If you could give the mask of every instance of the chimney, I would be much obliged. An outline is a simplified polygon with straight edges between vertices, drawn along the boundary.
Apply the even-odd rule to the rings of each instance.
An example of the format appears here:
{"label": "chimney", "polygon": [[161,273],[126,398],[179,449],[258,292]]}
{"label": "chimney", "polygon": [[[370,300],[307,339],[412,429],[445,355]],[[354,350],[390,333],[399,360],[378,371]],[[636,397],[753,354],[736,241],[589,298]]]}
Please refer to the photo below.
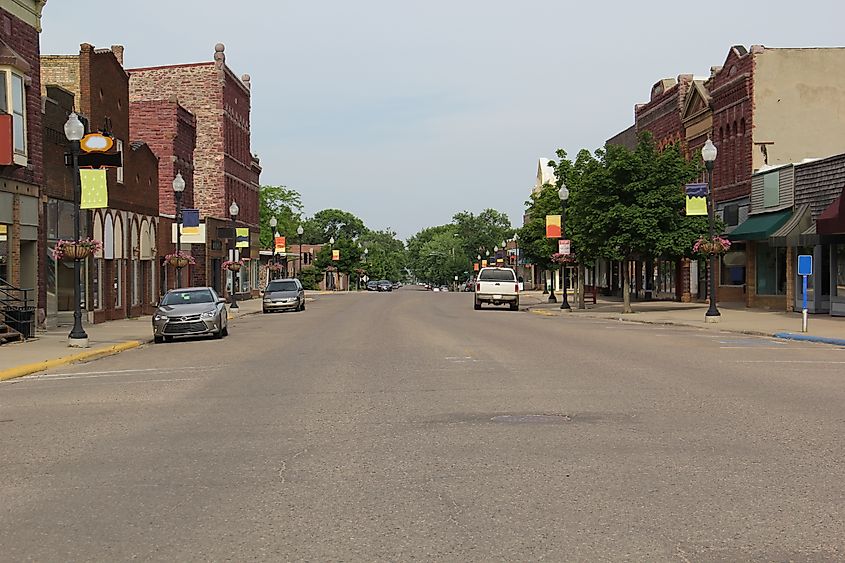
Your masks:
{"label": "chimney", "polygon": [[120,45],[112,45],[111,50],[118,62],[119,62],[122,67],[124,63],[124,46]]}

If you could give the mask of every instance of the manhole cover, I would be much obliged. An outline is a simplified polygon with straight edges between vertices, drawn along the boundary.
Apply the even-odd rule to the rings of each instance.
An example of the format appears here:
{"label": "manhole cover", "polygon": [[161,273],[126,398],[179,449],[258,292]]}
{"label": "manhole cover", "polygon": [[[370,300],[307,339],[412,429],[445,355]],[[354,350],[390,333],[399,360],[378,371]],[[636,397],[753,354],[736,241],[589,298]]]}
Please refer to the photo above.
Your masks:
{"label": "manhole cover", "polygon": [[526,414],[524,415],[502,415],[493,417],[490,421],[504,423],[515,423],[519,424],[534,423],[540,424],[559,423],[567,422],[571,421],[571,417],[567,415],[557,414]]}

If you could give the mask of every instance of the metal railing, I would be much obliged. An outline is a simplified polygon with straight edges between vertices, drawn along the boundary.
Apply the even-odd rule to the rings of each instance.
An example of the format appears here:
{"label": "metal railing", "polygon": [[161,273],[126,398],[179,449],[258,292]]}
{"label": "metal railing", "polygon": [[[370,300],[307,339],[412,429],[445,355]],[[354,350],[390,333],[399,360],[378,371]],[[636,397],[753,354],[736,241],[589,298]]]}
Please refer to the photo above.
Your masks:
{"label": "metal railing", "polygon": [[29,297],[34,293],[34,289],[25,289],[14,286],[0,277],[0,320],[11,329],[21,334],[24,339],[34,337],[35,321],[35,315],[34,298]]}

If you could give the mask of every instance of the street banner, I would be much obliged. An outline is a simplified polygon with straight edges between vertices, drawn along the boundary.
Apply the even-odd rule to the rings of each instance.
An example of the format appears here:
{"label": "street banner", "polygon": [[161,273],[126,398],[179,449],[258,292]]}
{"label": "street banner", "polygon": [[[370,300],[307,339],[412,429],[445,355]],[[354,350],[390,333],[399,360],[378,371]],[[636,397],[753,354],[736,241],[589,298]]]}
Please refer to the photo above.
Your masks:
{"label": "street banner", "polygon": [[561,215],[546,215],[546,238],[561,238]]}
{"label": "street banner", "polygon": [[80,209],[91,209],[104,208],[108,207],[108,196],[106,174],[106,169],[86,169],[80,170],[81,196]]}
{"label": "street banner", "polygon": [[483,268],[488,266],[488,264],[487,260],[482,260],[481,265],[482,269]]}
{"label": "street banner", "polygon": [[496,264],[499,265],[503,265],[504,263],[504,259],[502,258],[497,258],[496,260]]}
{"label": "street banner", "polygon": [[567,255],[571,254],[571,241],[566,239],[559,239],[558,244],[558,253],[563,255]]}
{"label": "street banner", "polygon": [[249,228],[236,228],[236,248],[249,248]]}
{"label": "street banner", "polygon": [[700,197],[686,196],[686,216],[705,216],[708,214],[707,209],[707,197]]}
{"label": "street banner", "polygon": [[332,260],[335,261],[339,261],[340,259],[340,251],[339,249],[337,250],[332,250]]}
{"label": "street banner", "polygon": [[280,253],[286,253],[286,237],[282,236],[277,236],[274,238],[275,248],[275,252]]}
{"label": "street banner", "polygon": [[708,193],[707,183],[693,183],[685,185],[685,195],[692,197],[706,197]]}
{"label": "street banner", "polygon": [[199,209],[182,209],[182,234],[192,235],[199,233]]}
{"label": "street banner", "polygon": [[477,263],[473,263],[473,270],[475,271],[479,271],[480,267],[479,263],[475,262]]}

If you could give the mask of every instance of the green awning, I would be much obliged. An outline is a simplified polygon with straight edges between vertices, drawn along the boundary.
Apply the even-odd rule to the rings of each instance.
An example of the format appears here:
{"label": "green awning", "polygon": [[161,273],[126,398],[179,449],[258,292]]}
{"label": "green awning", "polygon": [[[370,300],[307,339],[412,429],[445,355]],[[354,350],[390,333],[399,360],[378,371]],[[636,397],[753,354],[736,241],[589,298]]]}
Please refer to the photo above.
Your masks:
{"label": "green awning", "polygon": [[788,209],[780,211],[749,216],[747,220],[734,229],[731,233],[727,235],[729,239],[734,241],[745,240],[755,241],[768,239],[771,235],[787,222],[792,214],[792,210]]}

